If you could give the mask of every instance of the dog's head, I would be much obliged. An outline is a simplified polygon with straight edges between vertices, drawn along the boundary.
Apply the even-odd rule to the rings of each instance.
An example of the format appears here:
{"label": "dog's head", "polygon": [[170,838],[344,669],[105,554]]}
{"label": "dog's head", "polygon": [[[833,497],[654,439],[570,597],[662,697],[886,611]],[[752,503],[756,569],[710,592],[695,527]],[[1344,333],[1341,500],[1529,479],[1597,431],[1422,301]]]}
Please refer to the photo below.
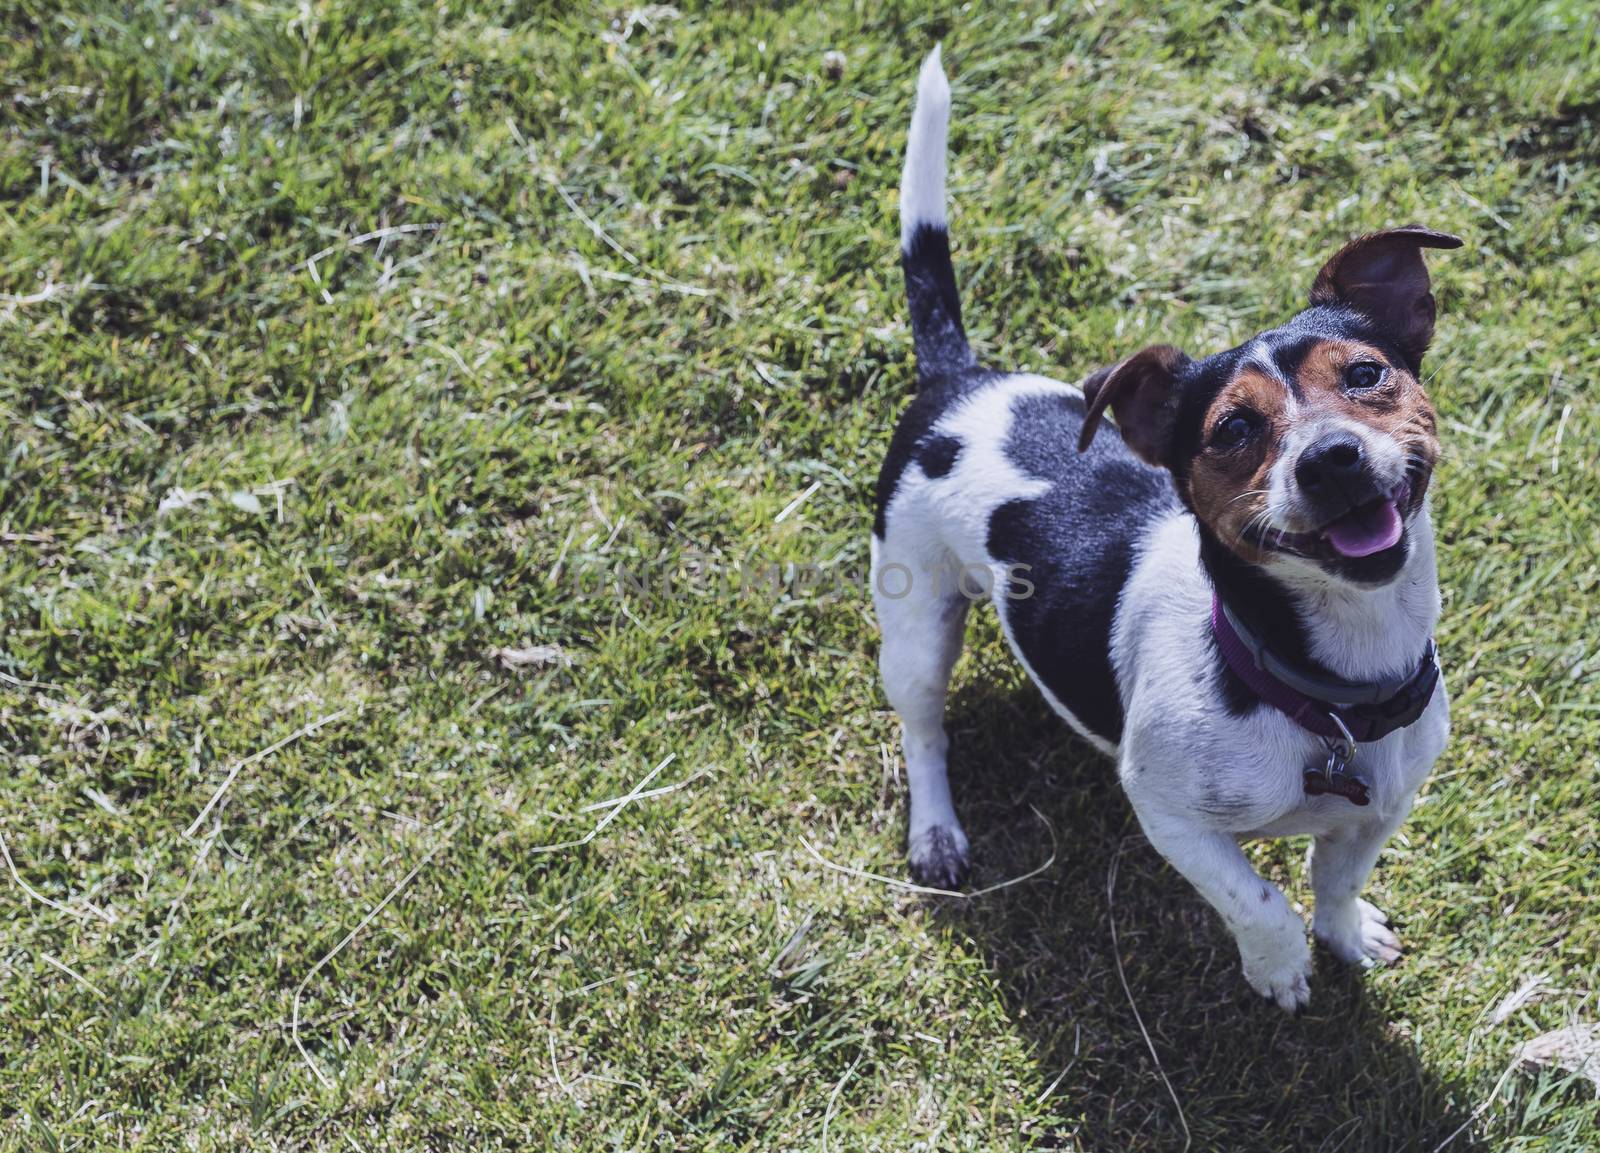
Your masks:
{"label": "dog's head", "polygon": [[1413,226],[1367,234],[1345,245],[1320,271],[1310,293],[1310,308],[1236,348],[1196,361],[1172,346],[1156,345],[1088,377],[1083,386],[1088,408],[1079,447],[1086,448],[1108,406],[1127,444],[1144,459],[1171,471],[1181,497],[1204,526],[1223,546],[1250,564],[1311,566],[1331,576],[1359,584],[1381,584],[1397,576],[1407,556],[1409,527],[1421,508],[1438,452],[1434,413],[1421,382],[1421,361],[1433,335],[1436,307],[1421,249],[1460,247],[1456,236]]}

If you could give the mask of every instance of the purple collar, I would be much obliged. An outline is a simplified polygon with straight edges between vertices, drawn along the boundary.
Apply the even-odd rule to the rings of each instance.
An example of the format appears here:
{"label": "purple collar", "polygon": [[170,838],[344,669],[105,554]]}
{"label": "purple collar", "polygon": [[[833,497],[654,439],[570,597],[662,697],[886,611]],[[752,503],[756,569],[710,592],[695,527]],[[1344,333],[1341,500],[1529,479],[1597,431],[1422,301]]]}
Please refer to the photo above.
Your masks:
{"label": "purple collar", "polygon": [[1273,655],[1213,593],[1211,628],[1225,663],[1255,695],[1311,733],[1330,740],[1342,739],[1340,722],[1357,743],[1377,740],[1418,720],[1428,706],[1440,676],[1434,642],[1430,639],[1416,669],[1407,676],[1372,682],[1350,682],[1307,672],[1289,665]]}

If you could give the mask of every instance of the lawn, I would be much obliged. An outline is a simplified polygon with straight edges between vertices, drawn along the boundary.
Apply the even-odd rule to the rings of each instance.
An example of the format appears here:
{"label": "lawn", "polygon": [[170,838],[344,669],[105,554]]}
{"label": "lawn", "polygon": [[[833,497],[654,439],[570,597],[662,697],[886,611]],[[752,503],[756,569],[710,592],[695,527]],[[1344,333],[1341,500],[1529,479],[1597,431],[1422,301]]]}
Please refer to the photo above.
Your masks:
{"label": "lawn", "polygon": [[[1600,22],[1587,2],[976,4],[944,15],[831,0],[781,9],[342,0],[229,4],[8,0],[0,54],[0,1147],[21,1149],[1084,1150],[1593,1150],[1600,1106],[1582,1078],[1514,1067],[1521,1041],[1600,1014],[1600,528],[1599,524]],[[896,250],[896,184],[917,62],[941,40],[954,87],[952,236],[971,334],[984,359],[1073,378],[1156,339],[1211,352],[1289,315],[1324,257],[1354,232],[1415,221],[1463,235],[1468,247],[1431,261],[1442,314],[1429,368],[1446,447],[1434,491],[1445,607],[1439,639],[1456,721],[1451,745],[1373,881],[1409,948],[1398,968],[1360,974],[1319,956],[1311,1009],[1292,1019],[1250,993],[1223,925],[1142,840],[1110,767],[1053,717],[980,613],[952,697],[953,773],[981,887],[1036,874],[970,901],[919,897],[874,876],[903,879],[904,786],[863,584],[876,468],[914,377]],[[1254,845],[1259,867],[1307,902],[1301,843]]]}

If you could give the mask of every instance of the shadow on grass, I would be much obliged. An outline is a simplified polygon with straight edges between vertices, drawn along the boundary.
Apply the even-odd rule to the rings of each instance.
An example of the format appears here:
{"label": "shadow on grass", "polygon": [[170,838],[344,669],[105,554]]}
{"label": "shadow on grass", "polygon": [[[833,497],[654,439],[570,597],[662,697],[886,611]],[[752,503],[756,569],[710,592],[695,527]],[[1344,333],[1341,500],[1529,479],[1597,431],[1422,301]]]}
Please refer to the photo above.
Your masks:
{"label": "shadow on grass", "polygon": [[[1233,940],[1203,900],[1145,842],[1109,761],[1077,741],[1030,686],[968,682],[951,699],[952,779],[957,805],[974,846],[975,887],[1022,874],[1048,857],[1051,836],[1031,811],[1036,807],[1055,827],[1057,865],[1043,876],[972,902],[938,902],[938,919],[984,952],[1014,1018],[1032,1041],[1055,1120],[1039,1145],[1103,1150],[1175,1150],[1183,1147],[1183,1128],[1119,980],[1109,918],[1113,914],[1127,983],[1189,1125],[1193,1151],[1429,1151],[1453,1135],[1467,1119],[1466,1090],[1432,1075],[1359,974],[1318,952],[1311,1008],[1293,1019],[1259,997],[1243,981]],[[1482,1147],[1463,1131],[1448,1145],[1453,1153]],[[1107,902],[1108,870],[1119,860],[1113,901]]]}

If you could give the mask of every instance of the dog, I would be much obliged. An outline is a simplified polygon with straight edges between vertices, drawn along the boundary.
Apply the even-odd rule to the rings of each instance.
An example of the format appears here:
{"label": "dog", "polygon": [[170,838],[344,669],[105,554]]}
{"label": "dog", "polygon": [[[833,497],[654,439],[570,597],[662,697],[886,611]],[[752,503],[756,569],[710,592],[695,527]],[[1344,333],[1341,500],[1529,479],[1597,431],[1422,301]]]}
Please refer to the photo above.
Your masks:
{"label": "dog", "polygon": [[[1086,742],[1113,758],[1146,838],[1218,912],[1236,940],[1247,982],[1289,1012],[1309,1003],[1311,956],[1301,915],[1250,866],[1240,838],[1310,835],[1314,935],[1344,962],[1367,965],[1397,961],[1401,946],[1385,915],[1360,895],[1380,853],[1448,739],[1448,704],[1432,639],[1440,607],[1428,491],[1440,444],[1420,371],[1437,315],[1422,250],[1459,248],[1460,238],[1413,225],[1354,238],[1320,268],[1303,311],[1235,348],[1196,359],[1169,345],[1153,345],[1074,384],[980,367],[963,328],[944,211],[950,90],[936,47],[920,73],[901,186],[901,249],[919,386],[896,428],[877,483],[871,582],[881,632],[880,677],[901,724],[910,795],[908,854],[912,879],[930,889],[956,890],[968,871],[968,842],[950,800],[943,708],[971,600],[992,600],[1010,647],[1050,704]],[[1121,437],[1101,425],[1108,410]]]}

